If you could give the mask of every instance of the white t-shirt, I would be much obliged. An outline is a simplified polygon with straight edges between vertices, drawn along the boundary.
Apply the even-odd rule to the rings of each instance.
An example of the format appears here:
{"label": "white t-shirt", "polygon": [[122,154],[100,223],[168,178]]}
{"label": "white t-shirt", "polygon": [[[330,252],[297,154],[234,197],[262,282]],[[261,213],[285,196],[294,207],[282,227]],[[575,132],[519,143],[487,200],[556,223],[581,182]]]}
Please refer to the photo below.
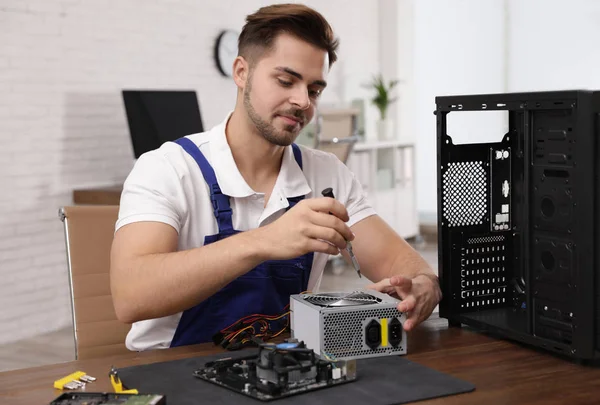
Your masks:
{"label": "white t-shirt", "polygon": [[[230,115],[222,123],[205,132],[186,136],[197,145],[212,167],[223,194],[230,196],[230,203],[233,213],[233,225],[236,230],[245,231],[269,224],[283,215],[289,204],[287,198],[303,195],[307,198],[320,197],[323,189],[332,186],[337,200],[345,205],[350,217],[348,227],[375,213],[365,196],[361,186],[355,176],[335,155],[301,146],[303,170],[296,163],[291,145],[285,148],[281,169],[266,207],[264,207],[264,194],[255,192],[245,181],[238,169],[225,136],[225,127]],[[205,236],[219,233],[207,185],[196,161],[179,145],[173,142],[167,142],[157,149],[143,154],[137,161],[124,184],[116,229],[131,223],[143,221],[156,221],[171,225],[178,233],[178,250],[186,250],[202,246]],[[169,347],[182,313],[133,323],[126,340],[126,347],[135,351]],[[321,253],[315,253],[307,290],[318,290],[328,255]]]}

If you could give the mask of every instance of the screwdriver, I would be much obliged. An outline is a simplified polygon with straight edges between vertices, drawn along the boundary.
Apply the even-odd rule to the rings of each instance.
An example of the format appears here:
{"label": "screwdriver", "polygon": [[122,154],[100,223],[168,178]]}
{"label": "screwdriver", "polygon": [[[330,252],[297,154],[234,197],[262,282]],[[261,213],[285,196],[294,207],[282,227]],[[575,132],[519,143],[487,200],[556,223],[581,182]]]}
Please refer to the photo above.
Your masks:
{"label": "screwdriver", "polygon": [[[352,249],[352,245],[350,241],[347,241],[346,250],[351,258],[352,264],[357,273],[360,278],[362,278],[361,272],[360,270],[360,266],[354,254]],[[321,194],[325,197],[335,198],[333,192],[332,188],[327,188],[323,190]]]}

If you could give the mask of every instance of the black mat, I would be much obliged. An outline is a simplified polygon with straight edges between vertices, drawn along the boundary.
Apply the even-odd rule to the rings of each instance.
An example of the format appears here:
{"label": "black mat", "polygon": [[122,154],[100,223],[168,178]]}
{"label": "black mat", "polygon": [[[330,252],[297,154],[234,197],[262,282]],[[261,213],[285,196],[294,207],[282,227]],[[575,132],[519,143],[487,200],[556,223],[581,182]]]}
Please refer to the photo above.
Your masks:
{"label": "black mat", "polygon": [[[476,388],[472,384],[407,360],[399,356],[382,357],[357,360],[357,381],[268,402],[266,403],[205,381],[192,376],[193,371],[204,366],[205,362],[229,356],[222,353],[217,355],[164,362],[118,369],[119,376],[126,387],[138,389],[140,393],[154,393],[166,395],[167,405],[185,405],[210,403],[215,404],[272,404],[276,405],[299,404],[317,405],[322,404],[362,404],[377,405],[400,404],[473,391]],[[234,357],[251,354],[257,352],[244,350],[233,354],[229,357]]]}

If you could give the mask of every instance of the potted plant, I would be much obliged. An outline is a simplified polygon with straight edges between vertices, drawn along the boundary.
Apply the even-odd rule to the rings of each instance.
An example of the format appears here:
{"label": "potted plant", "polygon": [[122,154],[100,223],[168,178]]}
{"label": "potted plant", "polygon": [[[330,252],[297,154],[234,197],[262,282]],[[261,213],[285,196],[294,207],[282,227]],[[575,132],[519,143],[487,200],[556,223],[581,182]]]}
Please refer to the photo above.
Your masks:
{"label": "potted plant", "polygon": [[391,97],[391,90],[400,82],[397,80],[390,80],[387,84],[381,74],[380,74],[373,77],[373,79],[369,86],[371,88],[375,90],[375,95],[371,101],[378,109],[380,114],[380,118],[377,123],[378,136],[380,140],[391,139],[395,138],[394,134],[393,123],[391,119],[389,119],[387,115],[389,106],[398,99],[395,97]]}

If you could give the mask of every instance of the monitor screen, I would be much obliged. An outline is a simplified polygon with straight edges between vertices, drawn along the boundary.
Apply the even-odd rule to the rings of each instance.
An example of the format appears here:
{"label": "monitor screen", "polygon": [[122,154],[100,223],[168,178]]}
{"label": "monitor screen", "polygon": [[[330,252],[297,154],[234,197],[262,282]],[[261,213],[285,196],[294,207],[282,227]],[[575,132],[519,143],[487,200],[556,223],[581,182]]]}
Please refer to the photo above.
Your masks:
{"label": "monitor screen", "polygon": [[196,92],[191,90],[174,91],[170,90],[123,90],[122,92],[134,154],[137,159],[145,152],[156,149],[165,142],[175,140],[183,136],[204,131],[203,127]]}

